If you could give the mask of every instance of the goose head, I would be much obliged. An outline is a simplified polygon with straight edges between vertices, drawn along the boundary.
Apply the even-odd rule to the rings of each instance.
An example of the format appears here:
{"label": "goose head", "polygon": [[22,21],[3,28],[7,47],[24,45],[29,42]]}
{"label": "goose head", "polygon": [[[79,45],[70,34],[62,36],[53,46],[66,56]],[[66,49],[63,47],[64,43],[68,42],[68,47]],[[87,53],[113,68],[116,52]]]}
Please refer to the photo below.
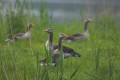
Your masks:
{"label": "goose head", "polygon": [[46,29],[45,28],[44,32],[51,33],[53,33],[52,29],[50,28]]}
{"label": "goose head", "polygon": [[69,37],[65,34],[61,33],[59,36],[60,39],[63,39]]}
{"label": "goose head", "polygon": [[85,22],[86,23],[92,22],[92,19],[88,18]]}
{"label": "goose head", "polygon": [[32,23],[29,23],[27,26],[27,31],[28,31],[32,28],[30,27],[34,27],[36,26]]}

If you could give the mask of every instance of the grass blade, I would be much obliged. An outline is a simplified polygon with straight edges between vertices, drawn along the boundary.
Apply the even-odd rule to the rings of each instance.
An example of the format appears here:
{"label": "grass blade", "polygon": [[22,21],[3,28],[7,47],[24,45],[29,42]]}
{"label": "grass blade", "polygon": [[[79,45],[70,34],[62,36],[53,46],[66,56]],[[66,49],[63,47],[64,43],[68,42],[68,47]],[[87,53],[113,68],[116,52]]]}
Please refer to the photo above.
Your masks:
{"label": "grass blade", "polygon": [[75,70],[70,77],[70,80],[75,76],[80,67],[76,68]]}

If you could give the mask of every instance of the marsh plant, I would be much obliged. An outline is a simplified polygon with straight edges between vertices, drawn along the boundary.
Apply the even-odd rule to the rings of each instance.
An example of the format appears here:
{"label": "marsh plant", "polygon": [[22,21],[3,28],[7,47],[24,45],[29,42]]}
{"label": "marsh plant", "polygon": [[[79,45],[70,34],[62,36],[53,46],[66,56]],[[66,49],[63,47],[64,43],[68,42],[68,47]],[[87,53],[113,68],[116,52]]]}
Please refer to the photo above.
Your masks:
{"label": "marsh plant", "polygon": [[[89,25],[90,39],[84,42],[67,43],[63,42],[63,45],[68,46],[69,46],[82,55],[81,56],[80,58],[68,58],[63,61],[62,62],[62,57],[60,58],[58,66],[53,67],[49,65],[45,66],[40,66],[40,60],[44,59],[46,56],[47,60],[47,63],[51,63],[51,53],[47,52],[47,50],[45,50],[45,46],[44,46],[47,39],[47,36],[42,30],[49,27],[54,29],[55,34],[54,39],[54,43],[58,44],[58,37],[59,33],[71,34],[76,32],[83,31],[83,21],[79,21],[73,20],[73,21],[69,23],[65,22],[59,24],[59,23],[54,24],[54,22],[50,24],[50,18],[49,20],[48,12],[44,4],[46,3],[40,3],[40,10],[39,12],[40,16],[38,17],[31,18],[32,15],[30,14],[34,6],[30,5],[27,0],[22,0],[22,4],[19,0],[15,0],[15,2],[13,6],[10,0],[8,0],[7,6],[6,8],[3,4],[0,8],[0,40],[0,80],[119,80],[120,78],[120,64],[119,60],[120,54],[120,46],[119,41],[120,43],[120,37],[118,37],[120,34],[119,29],[120,31],[119,23],[115,21],[114,16],[109,13],[106,14],[102,17],[96,16],[93,20],[93,22]],[[34,30],[32,30],[33,39],[29,41],[27,40],[16,41],[8,45],[5,41],[6,37],[10,34],[13,34],[18,32],[25,31],[26,26],[25,25],[30,22],[34,22],[37,25]],[[5,11],[4,16],[3,13],[4,9]],[[25,10],[26,8],[27,12]]]}

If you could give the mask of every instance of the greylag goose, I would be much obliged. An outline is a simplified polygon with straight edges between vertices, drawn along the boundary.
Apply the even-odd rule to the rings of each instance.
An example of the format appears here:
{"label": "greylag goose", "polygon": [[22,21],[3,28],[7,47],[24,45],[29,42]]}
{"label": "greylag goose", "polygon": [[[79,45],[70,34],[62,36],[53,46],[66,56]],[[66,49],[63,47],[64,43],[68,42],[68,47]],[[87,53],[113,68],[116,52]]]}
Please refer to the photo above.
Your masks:
{"label": "greylag goose", "polygon": [[13,42],[15,40],[28,39],[32,38],[31,37],[30,31],[31,27],[34,27],[35,25],[31,23],[29,25],[28,23],[27,30],[25,33],[19,33],[8,36],[8,38],[4,41]]}
{"label": "greylag goose", "polygon": [[47,50],[50,51],[48,50],[53,50],[53,46],[54,47],[52,43],[53,39],[53,32],[51,28],[47,28],[49,29],[46,29],[43,31],[49,34],[48,39],[45,44],[46,51]]}
{"label": "greylag goose", "polygon": [[64,38],[64,41],[69,42],[73,42],[81,40],[79,41],[81,41],[85,40],[89,38],[89,34],[88,27],[88,23],[92,21],[91,19],[87,19],[85,22],[84,28],[84,32],[83,33],[79,33],[73,34],[69,36],[66,38]]}
{"label": "greylag goose", "polygon": [[[63,38],[68,37],[65,34],[60,34],[60,36],[59,36],[59,42],[58,45],[52,45],[52,39],[50,39],[50,37],[51,35],[49,35],[49,38],[47,42],[50,42],[49,44],[51,45],[49,47],[50,47],[50,49],[52,49],[51,51],[52,51],[53,54],[52,60],[53,64],[56,63],[56,58],[57,58],[58,54],[57,54],[57,51],[59,53],[60,50],[61,50],[61,47],[62,47],[63,54],[64,58],[66,58],[72,56],[72,57],[80,57],[81,55],[77,53],[73,49],[69,48],[69,47],[61,46],[62,40]],[[40,61],[42,66],[43,65],[46,64],[46,58]],[[50,28],[45,30],[46,31],[50,34],[49,32],[52,32],[52,34],[53,34],[52,30]],[[48,32],[48,31],[50,31]],[[52,35],[53,36],[53,35]],[[50,40],[51,40],[51,41]]]}
{"label": "greylag goose", "polygon": [[[47,28],[49,29],[45,29],[44,32],[47,32],[49,34],[48,39],[46,42],[45,46],[47,50],[50,50],[50,48],[52,52],[57,49],[58,49],[58,45],[54,45],[52,44],[53,38],[53,32],[51,28]],[[73,56],[80,57],[80,54],[78,54],[71,48],[64,46],[62,46],[63,52],[65,53],[69,53]],[[66,34],[62,34],[60,35],[64,35]],[[67,35],[66,36],[67,38]],[[74,55],[74,53],[75,53],[75,54]]]}

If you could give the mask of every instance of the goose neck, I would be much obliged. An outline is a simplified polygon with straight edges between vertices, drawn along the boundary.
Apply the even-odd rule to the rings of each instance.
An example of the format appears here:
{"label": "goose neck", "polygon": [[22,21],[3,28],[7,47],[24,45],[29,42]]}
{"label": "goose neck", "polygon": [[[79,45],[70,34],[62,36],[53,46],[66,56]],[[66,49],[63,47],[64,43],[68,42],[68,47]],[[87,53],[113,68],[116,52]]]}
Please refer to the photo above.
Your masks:
{"label": "goose neck", "polygon": [[62,40],[63,39],[59,38],[58,43],[58,50],[60,51],[61,50]]}
{"label": "goose neck", "polygon": [[88,22],[85,22],[84,28],[84,32],[88,32]]}
{"label": "goose neck", "polygon": [[28,26],[27,28],[27,32],[30,31],[31,27]]}
{"label": "goose neck", "polygon": [[48,39],[50,44],[52,44],[53,34],[54,33],[50,33]]}

